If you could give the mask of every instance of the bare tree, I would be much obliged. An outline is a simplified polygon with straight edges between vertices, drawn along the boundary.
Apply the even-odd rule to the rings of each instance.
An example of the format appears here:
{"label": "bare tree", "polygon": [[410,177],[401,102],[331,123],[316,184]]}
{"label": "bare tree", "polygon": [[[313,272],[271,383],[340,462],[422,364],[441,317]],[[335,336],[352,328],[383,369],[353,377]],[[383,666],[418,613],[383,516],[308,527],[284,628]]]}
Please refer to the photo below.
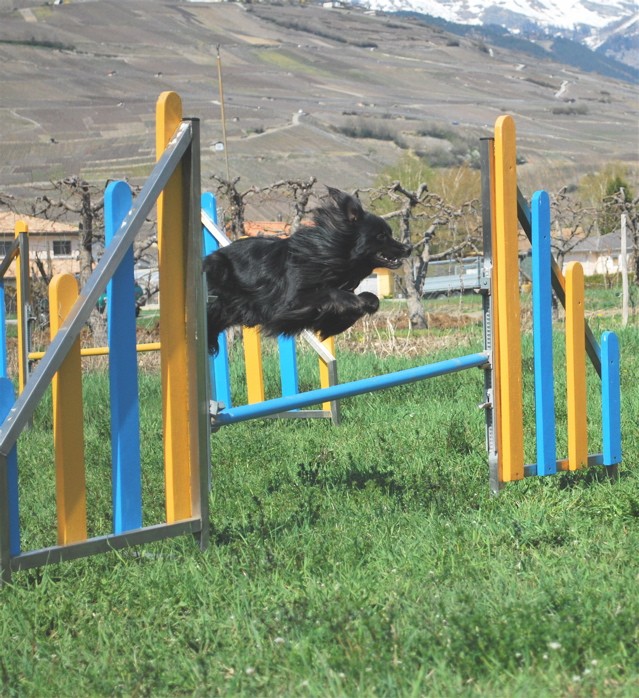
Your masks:
{"label": "bare tree", "polygon": [[595,232],[597,221],[596,211],[592,208],[585,206],[577,199],[569,194],[567,187],[562,187],[555,195],[550,197],[551,217],[553,224],[553,229],[551,233],[551,245],[559,266],[562,267],[566,255],[577,245]]}
{"label": "bare tree", "polygon": [[317,181],[315,177],[311,177],[307,180],[281,180],[266,188],[260,190],[260,194],[265,192],[270,195],[279,190],[283,190],[293,198],[293,217],[291,223],[291,233],[294,233],[301,225],[304,218],[308,212],[309,203],[314,195],[314,187]]}
{"label": "bare tree", "polygon": [[255,188],[251,188],[241,193],[238,188],[240,177],[236,177],[232,180],[228,180],[213,174],[211,178],[217,182],[217,196],[227,203],[225,214],[229,231],[229,235],[230,239],[235,240],[244,235],[244,230],[245,212],[247,204],[246,199],[256,193]]}
{"label": "bare tree", "polygon": [[[18,202],[12,197],[1,196],[0,204],[6,206],[18,214],[23,213],[53,221],[77,222],[79,241],[79,276],[80,286],[84,285],[92,272],[95,264],[96,245],[103,246],[105,238],[104,227],[104,198],[103,189],[95,186],[76,176],[72,176],[52,183],[30,203]],[[148,233],[137,238],[134,247],[134,257],[136,264],[142,260],[147,266],[155,266],[157,258],[157,234],[155,230],[156,220],[147,219]],[[52,276],[50,260],[43,258],[35,251],[33,262],[37,272],[32,279],[32,295],[43,309],[46,305],[47,288]],[[148,284],[143,290],[143,298],[138,299],[138,305],[142,305],[158,291],[157,284]],[[134,197],[139,191],[139,187],[132,187]],[[93,328],[97,320],[90,323]]]}
{"label": "bare tree", "polygon": [[[422,183],[413,191],[408,190],[399,182],[394,182],[371,192],[371,201],[388,199],[394,209],[382,215],[386,220],[398,220],[400,239],[405,243],[413,244],[413,254],[403,265],[403,289],[406,296],[410,325],[416,328],[427,328],[427,317],[422,299],[424,283],[427,276],[430,261],[454,258],[462,255],[469,249],[477,251],[480,238],[480,219],[477,201],[470,202],[457,209],[445,203],[442,197],[429,191],[426,184]],[[435,250],[432,243],[436,237],[437,243]]]}
{"label": "bare tree", "polygon": [[32,214],[52,220],[59,220],[77,216],[80,242],[80,285],[84,285],[92,272],[95,260],[93,254],[94,245],[99,241],[104,242],[104,197],[102,192],[78,176],[71,176],[51,184],[54,195],[47,193],[40,196],[32,206]]}
{"label": "bare tree", "polygon": [[600,207],[586,206],[570,195],[565,187],[559,190],[551,199],[553,226],[551,243],[558,262],[561,266],[566,255],[578,244],[589,237],[597,234],[602,230],[619,230],[622,214],[625,214],[628,234],[634,254],[632,258],[635,285],[639,285],[639,256],[636,252],[639,248],[639,197],[631,198],[623,185],[618,190],[605,197]]}
{"label": "bare tree", "polygon": [[222,201],[226,202],[226,217],[231,239],[236,239],[245,234],[245,220],[247,207],[252,197],[258,197],[262,201],[271,200],[279,196],[293,199],[293,210],[291,222],[292,233],[299,228],[308,211],[309,203],[313,196],[316,178],[312,177],[307,180],[280,180],[269,186],[258,188],[254,186],[242,191],[238,187],[241,177],[237,177],[230,181],[216,175],[210,177],[217,182],[216,192]]}

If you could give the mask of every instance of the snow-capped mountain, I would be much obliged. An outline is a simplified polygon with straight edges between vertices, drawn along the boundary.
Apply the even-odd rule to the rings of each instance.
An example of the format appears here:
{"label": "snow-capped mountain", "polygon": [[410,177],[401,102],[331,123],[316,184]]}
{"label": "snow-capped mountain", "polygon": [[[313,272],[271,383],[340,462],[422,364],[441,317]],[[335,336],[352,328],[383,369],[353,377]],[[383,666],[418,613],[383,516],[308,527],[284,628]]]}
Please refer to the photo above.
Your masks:
{"label": "snow-capped mountain", "polygon": [[459,24],[472,25],[499,25],[514,33],[527,33],[542,30],[552,35],[575,40],[635,67],[639,67],[639,8],[636,0],[356,0],[356,4],[388,12],[418,12]]}

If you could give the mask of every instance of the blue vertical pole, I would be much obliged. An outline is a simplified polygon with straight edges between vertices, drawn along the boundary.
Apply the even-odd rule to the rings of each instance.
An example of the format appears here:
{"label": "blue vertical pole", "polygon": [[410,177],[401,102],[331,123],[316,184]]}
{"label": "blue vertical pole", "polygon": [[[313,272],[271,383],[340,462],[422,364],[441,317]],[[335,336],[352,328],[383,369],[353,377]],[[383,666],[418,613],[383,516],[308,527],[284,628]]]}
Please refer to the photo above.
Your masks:
{"label": "blue vertical pole", "polygon": [[[224,404],[227,408],[232,406],[231,398],[229,356],[226,332],[221,332],[218,339],[219,349],[217,356],[209,357],[209,368],[211,381],[212,395],[215,400]],[[218,222],[216,200],[212,193],[206,192],[201,195],[201,207],[217,225]],[[215,238],[203,226],[203,239],[204,255],[208,255],[217,250],[219,246]]]}
{"label": "blue vertical pole", "polygon": [[0,280],[0,377],[7,377],[7,354],[6,331],[6,316],[4,280]]}
{"label": "blue vertical pole", "polygon": [[601,341],[602,393],[602,421],[603,443],[603,464],[608,466],[621,463],[621,437],[620,414],[621,405],[620,384],[620,358],[618,338],[614,332],[603,332]]}
{"label": "blue vertical pole", "polygon": [[[108,285],[107,294],[110,398],[111,404],[111,438],[113,469],[112,474],[112,487],[114,522],[114,534],[142,527],[141,468],[140,445],[138,380],[136,342],[136,325],[134,281],[134,255],[130,247]],[[105,193],[105,241],[107,246],[116,234],[132,205],[132,194],[127,183],[120,181],[109,183]]]}
{"label": "blue vertical pole", "polygon": [[[10,451],[7,460],[8,469],[7,476],[9,535],[9,549],[11,556],[17,556],[20,552],[19,498],[18,485],[18,470],[17,445],[14,445]],[[15,399],[15,392],[13,383],[3,375],[0,379],[0,424],[4,421],[13,406]]]}
{"label": "blue vertical pole", "polygon": [[297,362],[295,338],[281,335],[278,338],[281,384],[282,396],[294,395],[299,393]]}
{"label": "blue vertical pole", "polygon": [[533,195],[531,206],[532,248],[533,334],[537,455],[537,475],[547,475],[556,473],[556,450],[555,411],[553,377],[552,304],[551,271],[550,209],[548,193],[539,190]]}

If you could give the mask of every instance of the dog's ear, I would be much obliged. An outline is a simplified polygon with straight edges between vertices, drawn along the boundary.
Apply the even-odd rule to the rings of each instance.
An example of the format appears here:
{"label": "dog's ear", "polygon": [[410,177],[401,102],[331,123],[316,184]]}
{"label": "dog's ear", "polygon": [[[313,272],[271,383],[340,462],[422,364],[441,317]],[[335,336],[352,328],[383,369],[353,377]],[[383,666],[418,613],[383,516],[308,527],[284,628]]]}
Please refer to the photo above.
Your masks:
{"label": "dog's ear", "polygon": [[347,220],[352,223],[356,222],[363,216],[363,209],[360,202],[357,198],[350,195],[338,189],[331,187],[327,187],[330,196],[344,215]]}

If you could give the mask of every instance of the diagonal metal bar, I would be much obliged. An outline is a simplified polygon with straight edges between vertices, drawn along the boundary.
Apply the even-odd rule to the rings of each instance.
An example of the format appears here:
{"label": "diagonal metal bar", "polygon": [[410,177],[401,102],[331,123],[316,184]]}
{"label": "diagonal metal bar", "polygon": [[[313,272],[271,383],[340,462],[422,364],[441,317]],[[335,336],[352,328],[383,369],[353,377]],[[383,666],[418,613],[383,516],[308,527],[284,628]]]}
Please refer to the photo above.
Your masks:
{"label": "diagonal metal bar", "polygon": [[19,242],[19,238],[15,237],[11,245],[7,251],[3,259],[0,263],[0,279],[3,279],[7,271],[14,260],[18,256]]}
{"label": "diagonal metal bar", "polygon": [[69,561],[83,557],[122,549],[179,536],[189,533],[199,533],[202,529],[202,518],[191,518],[171,524],[164,523],[124,532],[120,534],[111,534],[97,537],[74,543],[24,552],[10,559],[10,571],[26,570],[35,567]]}
{"label": "diagonal metal bar", "polygon": [[191,123],[185,120],[176,130],[175,134],[155,166],[127,216],[87,282],[81,291],[77,301],[40,362],[33,373],[11,411],[0,428],[0,455],[6,456],[15,443],[21,431],[27,423],[48,386],[90,315],[99,297],[104,291],[108,282],[115,272],[142,225],[191,142],[192,132]]}
{"label": "diagonal metal bar", "polygon": [[313,333],[308,330],[304,330],[301,335],[301,336],[326,364],[336,360],[335,357],[317,337]]}
{"label": "diagonal metal bar", "polygon": [[224,247],[230,245],[231,241],[209,215],[206,211],[202,210],[201,213],[201,221],[205,228],[211,233],[218,243],[219,247]]}

